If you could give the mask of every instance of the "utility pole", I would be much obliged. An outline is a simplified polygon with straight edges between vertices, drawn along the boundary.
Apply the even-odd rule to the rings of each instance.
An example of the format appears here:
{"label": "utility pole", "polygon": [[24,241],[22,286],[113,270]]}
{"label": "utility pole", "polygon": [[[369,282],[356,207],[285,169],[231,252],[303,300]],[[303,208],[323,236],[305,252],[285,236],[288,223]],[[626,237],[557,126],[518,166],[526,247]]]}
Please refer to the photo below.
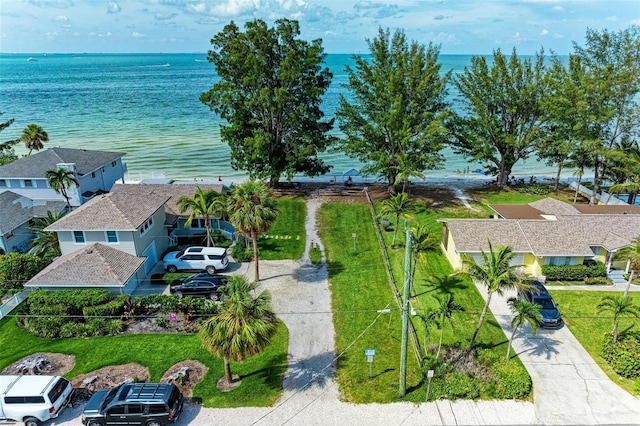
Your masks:
{"label": "utility pole", "polygon": [[402,332],[401,349],[400,372],[400,376],[399,393],[401,397],[405,397],[406,391],[407,356],[408,336],[409,314],[409,303],[411,283],[411,265],[413,236],[412,232],[407,226],[407,221],[405,220],[406,239],[405,262],[405,277],[403,290],[402,313]]}

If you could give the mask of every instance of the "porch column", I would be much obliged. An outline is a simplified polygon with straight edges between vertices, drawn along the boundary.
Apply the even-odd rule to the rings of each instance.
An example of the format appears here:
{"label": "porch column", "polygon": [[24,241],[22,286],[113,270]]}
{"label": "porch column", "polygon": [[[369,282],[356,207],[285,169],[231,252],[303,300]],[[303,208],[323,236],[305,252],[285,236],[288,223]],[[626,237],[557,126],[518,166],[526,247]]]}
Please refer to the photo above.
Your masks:
{"label": "porch column", "polygon": [[628,259],[626,265],[625,270],[625,274],[629,273],[630,265],[630,259]]}

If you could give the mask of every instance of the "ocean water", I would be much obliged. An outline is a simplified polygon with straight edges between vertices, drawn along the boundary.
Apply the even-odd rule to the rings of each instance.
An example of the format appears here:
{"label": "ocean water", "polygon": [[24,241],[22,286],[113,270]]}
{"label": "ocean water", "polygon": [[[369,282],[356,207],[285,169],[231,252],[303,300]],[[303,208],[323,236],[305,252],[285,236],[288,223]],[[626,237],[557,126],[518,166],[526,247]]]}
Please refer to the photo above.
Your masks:
{"label": "ocean water", "polygon": [[[213,66],[206,59],[206,54],[0,54],[0,102],[1,122],[15,117],[15,123],[0,133],[0,141],[18,138],[23,128],[30,123],[37,123],[49,134],[49,141],[44,147],[63,147],[126,152],[124,159],[129,171],[127,181],[153,177],[164,177],[176,179],[202,179],[222,177],[226,180],[246,178],[246,172],[233,170],[229,165],[230,149],[220,138],[220,118],[199,101],[199,95],[211,88],[218,79]],[[334,73],[332,83],[323,100],[323,109],[327,117],[333,117],[341,94],[349,94],[343,86],[347,81],[345,65],[354,65],[351,55],[327,55],[326,66]],[[466,160],[446,149],[445,169],[428,171],[427,175],[436,177],[459,176],[456,171],[479,169],[481,165]],[[326,178],[341,176],[344,171],[362,166],[359,162],[340,153],[322,153],[322,158],[333,167]],[[513,174],[521,176],[554,174],[555,170],[531,158],[516,165]],[[443,70],[461,71],[470,64],[470,55],[440,55]],[[16,144],[16,153],[27,153],[23,146]],[[336,125],[335,135],[340,135]]]}

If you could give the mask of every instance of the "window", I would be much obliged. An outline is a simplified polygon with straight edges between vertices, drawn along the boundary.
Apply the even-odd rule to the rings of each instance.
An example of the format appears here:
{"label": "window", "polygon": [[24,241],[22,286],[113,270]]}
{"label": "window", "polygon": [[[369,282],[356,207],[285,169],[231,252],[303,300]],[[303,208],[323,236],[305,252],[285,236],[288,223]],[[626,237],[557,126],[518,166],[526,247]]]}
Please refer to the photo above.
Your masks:
{"label": "window", "polygon": [[116,161],[112,161],[111,163],[112,167],[116,167],[116,163],[117,165]]}
{"label": "window", "polygon": [[8,186],[7,183],[6,179],[0,179],[0,187],[6,187]]}
{"label": "window", "polygon": [[125,406],[123,405],[117,405],[113,407],[108,411],[108,415],[112,416],[116,415],[120,415],[125,413],[125,409],[124,411]]}
{"label": "window", "polygon": [[48,395],[50,401],[55,401],[60,397],[67,387],[69,383],[67,379],[61,378],[49,392]]}
{"label": "window", "polygon": [[149,406],[149,414],[162,414],[166,412],[168,412],[167,411],[164,405],[154,404],[153,404]]}
{"label": "window", "polygon": [[119,242],[117,232],[115,231],[106,231],[107,242],[110,243],[117,243]]}
{"label": "window", "polygon": [[128,407],[128,413],[131,414],[142,414],[143,412],[143,406],[140,404],[129,404]]}
{"label": "window", "polygon": [[92,172],[91,175],[92,178],[95,178],[96,176],[95,172]]}
{"label": "window", "polygon": [[143,235],[152,227],[153,223],[153,219],[151,216],[145,223],[141,225],[139,229],[140,235]]}
{"label": "window", "polygon": [[77,244],[81,244],[85,243],[85,237],[83,231],[73,231],[74,241]]}
{"label": "window", "polygon": [[25,179],[24,182],[24,186],[27,187],[33,187],[33,181],[30,179]]}

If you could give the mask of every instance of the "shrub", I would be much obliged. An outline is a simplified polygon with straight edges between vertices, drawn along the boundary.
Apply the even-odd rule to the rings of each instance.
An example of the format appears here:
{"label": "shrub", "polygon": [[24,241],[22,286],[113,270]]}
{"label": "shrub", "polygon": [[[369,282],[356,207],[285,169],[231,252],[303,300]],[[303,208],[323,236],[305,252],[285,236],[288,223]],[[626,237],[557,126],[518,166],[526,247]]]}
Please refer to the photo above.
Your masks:
{"label": "shrub", "polygon": [[593,262],[581,265],[546,265],[542,266],[542,273],[549,281],[581,281],[586,279],[584,278],[602,277],[606,277],[606,266],[601,262]]}
{"label": "shrub", "polygon": [[445,378],[445,390],[447,395],[446,399],[477,399],[480,395],[480,387],[477,380],[466,374],[458,372],[448,374]]}
{"label": "shrub", "polygon": [[22,289],[25,282],[32,278],[46,266],[47,262],[36,256],[30,254],[12,253],[0,255],[0,287],[6,290],[15,289]]}
{"label": "shrub", "polygon": [[121,316],[124,312],[125,304],[129,299],[129,295],[121,295],[106,303],[100,305],[94,306],[88,306],[83,308],[82,312],[85,319],[92,317],[117,317]]}
{"label": "shrub", "polygon": [[524,398],[529,395],[532,389],[532,384],[531,379],[526,370],[519,364],[506,360],[502,360],[495,363],[492,369],[495,380],[495,397],[507,399],[519,399]]}
{"label": "shrub", "polygon": [[550,185],[548,185],[537,183],[530,183],[532,184],[520,185],[516,187],[517,192],[537,195],[547,195],[551,193],[552,189]]}
{"label": "shrub", "polygon": [[155,319],[155,324],[160,327],[165,328],[167,328],[168,324],[168,321],[166,317],[159,317]]}
{"label": "shrub", "polygon": [[613,284],[611,280],[605,277],[589,277],[585,278],[584,283],[587,285],[611,285]]}
{"label": "shrub", "polygon": [[55,316],[48,317],[28,317],[24,318],[23,323],[26,330],[30,333],[36,336],[46,338],[55,338],[59,337],[60,331],[65,322],[63,318]]}
{"label": "shrub", "polygon": [[626,378],[640,378],[640,333],[626,333],[619,336],[617,342],[613,343],[611,334],[606,334],[602,351],[603,357],[609,364],[616,373]]}
{"label": "shrub", "polygon": [[253,250],[246,250],[244,246],[244,240],[239,240],[233,247],[231,255],[235,261],[240,262],[250,262],[253,258]]}
{"label": "shrub", "polygon": [[380,216],[378,216],[378,221],[381,227],[386,231],[388,231],[389,230],[391,226],[391,222],[388,216],[384,215]]}

